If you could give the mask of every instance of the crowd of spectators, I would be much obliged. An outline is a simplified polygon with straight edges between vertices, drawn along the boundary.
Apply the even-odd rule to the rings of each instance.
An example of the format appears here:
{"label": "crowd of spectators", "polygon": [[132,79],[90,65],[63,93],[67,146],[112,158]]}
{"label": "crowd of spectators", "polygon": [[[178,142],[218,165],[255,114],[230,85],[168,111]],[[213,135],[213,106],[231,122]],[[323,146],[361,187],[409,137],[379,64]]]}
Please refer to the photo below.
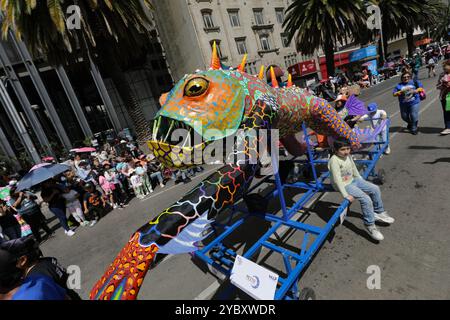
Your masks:
{"label": "crowd of spectators", "polygon": [[202,167],[186,170],[173,171],[163,167],[152,155],[145,155],[134,142],[123,140],[112,146],[108,142],[94,152],[72,153],[64,164],[69,165],[71,169],[60,176],[42,183],[39,187],[41,203],[37,202],[38,197],[30,192],[17,192],[17,180],[9,180],[10,196],[7,200],[0,201],[0,241],[12,240],[33,234],[39,243],[42,239],[40,232],[42,228],[49,237],[52,233],[41,210],[42,202],[48,203],[48,209],[59,221],[67,236],[73,236],[75,228],[88,226],[92,227],[110,211],[116,209],[120,210],[127,206],[131,199],[136,198],[142,200],[149,196],[158,188],[164,188],[168,181],[174,180],[175,184],[191,182],[190,178],[203,171]]}

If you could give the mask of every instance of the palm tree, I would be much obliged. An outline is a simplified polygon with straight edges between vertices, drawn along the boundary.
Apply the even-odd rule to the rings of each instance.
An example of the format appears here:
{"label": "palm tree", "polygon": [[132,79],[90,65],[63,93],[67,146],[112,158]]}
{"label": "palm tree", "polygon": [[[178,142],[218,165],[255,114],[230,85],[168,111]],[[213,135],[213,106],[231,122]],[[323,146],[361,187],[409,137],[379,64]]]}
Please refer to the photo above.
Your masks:
{"label": "palm tree", "polygon": [[[88,63],[90,58],[97,62],[111,78],[115,85],[122,100],[125,105],[134,124],[138,141],[142,143],[151,137],[150,127],[145,118],[141,107],[137,99],[134,95],[123,71],[131,61],[144,55],[145,45],[148,41],[152,24],[146,9],[154,9],[148,0],[129,0],[123,1],[101,0],[49,0],[45,1],[27,0],[20,0],[14,1],[0,0],[0,6],[4,16],[2,28],[3,37],[6,38],[9,30],[13,30],[18,38],[23,39],[34,58],[45,56],[51,65],[67,65],[75,63],[82,57],[84,62]],[[77,5],[80,9],[81,27],[77,29],[68,28],[66,24],[66,12],[70,5]]]}
{"label": "palm tree", "polygon": [[318,48],[322,47],[325,53],[328,73],[332,77],[335,72],[334,54],[336,42],[345,43],[352,39],[357,41],[362,29],[367,29],[366,24],[368,17],[365,7],[365,1],[361,0],[295,0],[288,8],[286,12],[286,18],[283,27],[288,35],[290,41],[295,38],[296,49],[306,55],[313,54]]}
{"label": "palm tree", "polygon": [[400,0],[377,0],[376,4],[380,7],[382,16],[383,40],[386,53],[388,46],[388,41],[406,33],[409,55],[412,55],[415,49],[413,32],[416,28],[420,28],[424,29],[436,23],[436,14],[443,9],[440,0],[410,0],[406,1]]}
{"label": "palm tree", "polygon": [[435,40],[439,41],[443,39],[450,39],[449,35],[450,29],[450,0],[447,6],[444,3],[444,7],[443,10],[439,11],[436,16],[436,23],[429,28],[431,37]]}

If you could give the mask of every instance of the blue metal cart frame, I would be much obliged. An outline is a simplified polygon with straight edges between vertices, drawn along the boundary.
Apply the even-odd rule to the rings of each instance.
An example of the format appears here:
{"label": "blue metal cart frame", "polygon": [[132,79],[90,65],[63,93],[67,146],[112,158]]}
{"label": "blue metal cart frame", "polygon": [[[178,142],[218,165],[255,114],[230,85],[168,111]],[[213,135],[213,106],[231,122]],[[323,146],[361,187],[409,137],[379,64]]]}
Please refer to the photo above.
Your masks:
{"label": "blue metal cart frame", "polygon": [[[330,175],[329,171],[318,176],[316,166],[327,164],[328,160],[317,159],[308,136],[306,126],[303,127],[307,144],[307,161],[296,161],[310,166],[314,179],[312,183],[299,182],[291,184],[282,184],[277,166],[277,160],[272,156],[272,165],[274,170],[275,190],[264,198],[268,199],[277,197],[281,205],[282,216],[265,213],[247,212],[241,209],[239,211],[245,214],[232,224],[232,215],[227,225],[220,225],[224,231],[201,250],[195,252],[194,256],[212,267],[229,278],[237,252],[225,247],[223,241],[238,229],[250,216],[256,216],[274,224],[243,256],[248,259],[252,259],[258,251],[264,248],[282,255],[287,274],[287,278],[280,277],[274,300],[290,300],[299,298],[300,293],[297,281],[314,256],[318,251],[344,212],[351,203],[347,200],[343,201],[324,227],[319,227],[292,220],[293,216],[301,210],[316,194],[331,191],[330,187],[323,184]],[[389,133],[386,140],[373,143],[371,148],[364,153],[369,159],[355,160],[356,164],[365,167],[362,175],[365,179],[378,176],[375,169],[377,163],[389,145]],[[297,252],[278,246],[267,240],[283,226],[296,230],[304,232],[304,238]],[[284,191],[289,188],[294,188],[306,191],[301,198],[291,208],[287,208]],[[270,177],[265,179],[252,188],[249,193],[268,180]],[[311,236],[315,237],[311,244],[310,240]],[[386,125],[389,131],[389,120]]]}

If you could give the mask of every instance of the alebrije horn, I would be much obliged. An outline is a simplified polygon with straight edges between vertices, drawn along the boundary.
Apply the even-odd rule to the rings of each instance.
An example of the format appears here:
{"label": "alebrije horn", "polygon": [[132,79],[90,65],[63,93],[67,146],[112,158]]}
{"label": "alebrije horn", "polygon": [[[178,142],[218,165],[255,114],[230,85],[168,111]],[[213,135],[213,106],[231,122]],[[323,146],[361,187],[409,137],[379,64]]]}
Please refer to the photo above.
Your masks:
{"label": "alebrije horn", "polygon": [[257,77],[261,80],[264,80],[265,67],[263,64],[260,69],[259,76]]}
{"label": "alebrije horn", "polygon": [[213,48],[212,55],[211,64],[210,68],[214,70],[220,70],[221,68],[221,64],[220,59],[218,55],[217,46],[215,41],[213,44]]}
{"label": "alebrije horn", "polygon": [[239,71],[243,72],[245,71],[246,61],[247,63],[247,58],[248,54],[245,54],[239,67],[238,68]]}
{"label": "alebrije horn", "polygon": [[293,85],[292,76],[289,72],[288,76],[288,80],[287,87],[292,87]]}
{"label": "alebrije horn", "polygon": [[276,78],[275,72],[273,66],[272,66],[270,71],[271,73],[272,87],[275,88],[279,88],[279,84]]}

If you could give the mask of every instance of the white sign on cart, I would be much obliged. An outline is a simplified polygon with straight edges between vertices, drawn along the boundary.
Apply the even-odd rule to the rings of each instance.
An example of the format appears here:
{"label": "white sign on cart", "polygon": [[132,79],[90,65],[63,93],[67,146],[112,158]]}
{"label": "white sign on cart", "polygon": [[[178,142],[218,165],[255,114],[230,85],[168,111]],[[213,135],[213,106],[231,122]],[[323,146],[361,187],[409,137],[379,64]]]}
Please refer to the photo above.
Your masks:
{"label": "white sign on cart", "polygon": [[251,261],[241,256],[237,256],[231,273],[230,279],[231,283],[252,297],[257,300],[274,300],[279,276],[275,273],[270,271]]}

